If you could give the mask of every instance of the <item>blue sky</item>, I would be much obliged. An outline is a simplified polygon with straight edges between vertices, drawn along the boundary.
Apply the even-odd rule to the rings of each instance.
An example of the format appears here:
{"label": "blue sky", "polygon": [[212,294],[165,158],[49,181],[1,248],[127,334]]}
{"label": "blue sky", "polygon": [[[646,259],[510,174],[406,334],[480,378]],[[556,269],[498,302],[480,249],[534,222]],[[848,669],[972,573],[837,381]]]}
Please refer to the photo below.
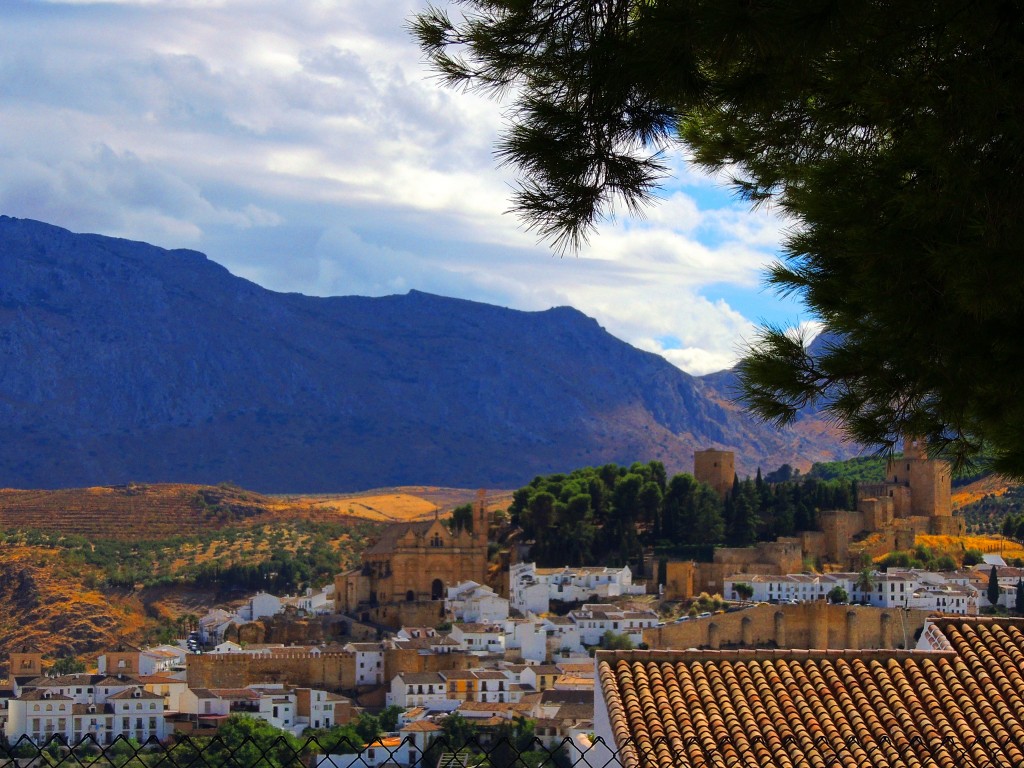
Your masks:
{"label": "blue sky", "polygon": [[577,256],[558,258],[506,213],[513,176],[493,163],[492,146],[502,127],[502,106],[483,97],[444,90],[430,76],[403,24],[427,0],[35,0],[2,0],[0,21],[0,213],[44,220],[64,227],[203,251],[227,268],[270,289],[318,295],[382,295],[416,289],[527,310],[569,304],[594,317],[610,332],[695,374],[728,367],[759,319],[796,325],[800,308],[761,289],[760,272],[774,258],[784,223],[733,198],[729,190],[674,159],[673,177],[642,220],[620,217],[604,225]]}

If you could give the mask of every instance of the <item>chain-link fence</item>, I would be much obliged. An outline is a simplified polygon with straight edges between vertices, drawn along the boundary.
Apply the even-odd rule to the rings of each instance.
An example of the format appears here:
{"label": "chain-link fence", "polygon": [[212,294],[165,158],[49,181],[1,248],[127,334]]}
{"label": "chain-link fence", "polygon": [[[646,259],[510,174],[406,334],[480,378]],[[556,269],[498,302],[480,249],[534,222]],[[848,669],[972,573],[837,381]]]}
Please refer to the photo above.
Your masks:
{"label": "chain-link fence", "polygon": [[456,741],[445,737],[383,736],[368,744],[326,740],[289,738],[228,740],[218,737],[177,737],[162,742],[154,738],[142,743],[119,735],[108,744],[100,744],[92,735],[72,744],[60,735],[55,735],[38,744],[27,737],[0,746],[0,768],[43,768],[47,766],[90,766],[94,768],[360,768],[490,768],[618,768],[622,765],[614,751],[607,749],[599,739],[596,744],[586,741],[566,739],[553,743],[534,738],[530,743],[505,738]]}
{"label": "chain-link fence", "polygon": [[[775,764],[757,739],[739,744],[728,738],[714,745],[699,740],[661,739],[617,748],[599,738],[580,738],[557,741],[494,739],[453,740],[443,736],[424,738],[419,735],[384,736],[368,744],[281,737],[269,740],[208,738],[181,736],[163,742],[153,739],[143,744],[120,736],[102,746],[91,736],[71,745],[58,734],[41,744],[27,738],[0,745],[0,768],[46,768],[54,766],[105,768],[643,768],[647,766],[691,766],[703,768],[743,768]],[[799,755],[811,745],[779,744],[786,758],[777,764],[803,768],[839,768],[850,765],[979,768],[1020,768],[998,757],[978,762],[959,741],[949,738],[931,741],[919,737],[899,743],[884,736],[868,744],[854,738],[837,742],[820,736],[805,758]]]}

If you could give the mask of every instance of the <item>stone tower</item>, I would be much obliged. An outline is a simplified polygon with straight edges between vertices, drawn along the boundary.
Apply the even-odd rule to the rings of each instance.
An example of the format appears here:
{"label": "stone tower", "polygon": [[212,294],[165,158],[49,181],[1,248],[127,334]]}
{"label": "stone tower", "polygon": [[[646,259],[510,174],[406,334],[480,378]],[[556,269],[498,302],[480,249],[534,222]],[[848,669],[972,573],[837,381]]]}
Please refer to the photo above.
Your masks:
{"label": "stone tower", "polygon": [[933,517],[952,517],[951,496],[951,468],[947,461],[928,458],[926,442],[922,439],[907,437],[904,444],[904,456],[900,459],[890,460],[887,467],[887,482],[910,487],[910,515]]}
{"label": "stone tower", "polygon": [[735,477],[734,452],[709,449],[694,452],[694,475],[696,479],[711,486],[724,498],[732,489]]}

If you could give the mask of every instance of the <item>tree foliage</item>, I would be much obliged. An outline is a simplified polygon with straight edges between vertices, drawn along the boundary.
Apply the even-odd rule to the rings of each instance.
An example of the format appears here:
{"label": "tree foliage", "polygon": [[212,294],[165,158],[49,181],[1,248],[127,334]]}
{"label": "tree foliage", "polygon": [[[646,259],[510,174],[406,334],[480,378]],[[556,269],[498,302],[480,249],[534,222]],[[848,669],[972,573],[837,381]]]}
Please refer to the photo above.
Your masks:
{"label": "tree foliage", "polygon": [[739,366],[746,402],[758,415],[785,424],[807,403],[819,402],[858,441],[890,452],[903,435],[921,436],[960,465],[988,444],[997,470],[1024,477],[1024,368],[1017,359],[1024,318],[1024,271],[1021,266],[1024,123],[1024,7],[1013,1],[979,3],[957,0],[895,4],[881,0],[847,3],[784,0],[460,0],[457,15],[431,7],[412,21],[413,31],[444,83],[513,98],[497,156],[523,174],[513,205],[529,226],[560,248],[576,249],[617,200],[633,211],[647,200],[665,172],[664,150],[681,149],[701,168],[727,175],[739,194],[753,204],[768,202],[791,222],[780,262],[769,272],[769,284],[802,300],[828,332],[820,355],[810,356],[801,338],[776,327],[764,328]]}
{"label": "tree foliage", "polygon": [[596,563],[619,566],[638,562],[645,546],[654,546],[661,554],[700,557],[695,551],[718,545],[743,546],[816,527],[818,511],[833,509],[853,509],[857,498],[854,484],[840,480],[825,481],[810,477],[774,485],[757,479],[736,480],[730,493],[723,500],[715,490],[686,473],[668,478],[661,462],[635,463],[628,467],[612,464],[539,477],[515,492],[509,511],[512,521],[523,529],[525,539],[535,541],[529,556],[540,565],[548,567],[589,565]]}
{"label": "tree foliage", "polygon": [[986,593],[986,597],[991,605],[995,606],[999,604],[1000,594],[1000,587],[998,579],[998,570],[996,566],[992,566],[989,576]]}

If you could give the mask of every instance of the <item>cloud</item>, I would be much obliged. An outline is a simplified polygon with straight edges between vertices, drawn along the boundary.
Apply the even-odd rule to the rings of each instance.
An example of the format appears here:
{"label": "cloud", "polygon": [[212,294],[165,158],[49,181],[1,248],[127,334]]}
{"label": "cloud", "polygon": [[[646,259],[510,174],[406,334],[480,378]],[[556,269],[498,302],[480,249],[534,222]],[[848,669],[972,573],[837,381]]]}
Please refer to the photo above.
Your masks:
{"label": "cloud", "polygon": [[[495,165],[492,146],[501,128],[501,106],[479,96],[445,90],[430,76],[404,26],[421,4],[418,0],[293,0],[285,5],[276,0],[51,0],[45,4],[12,0],[0,31],[0,110],[0,212],[49,221],[72,229],[143,239],[165,247],[189,246],[268,288],[317,294],[401,292],[413,288],[531,310],[568,303],[595,317],[612,332],[695,373],[732,362],[739,337],[752,329],[743,297],[757,291],[760,270],[773,258],[783,225],[766,212],[750,213],[712,180],[674,156],[664,199],[641,218],[615,217],[577,257],[555,258],[507,211],[513,176]],[[714,285],[730,285],[730,301],[708,294]]]}

